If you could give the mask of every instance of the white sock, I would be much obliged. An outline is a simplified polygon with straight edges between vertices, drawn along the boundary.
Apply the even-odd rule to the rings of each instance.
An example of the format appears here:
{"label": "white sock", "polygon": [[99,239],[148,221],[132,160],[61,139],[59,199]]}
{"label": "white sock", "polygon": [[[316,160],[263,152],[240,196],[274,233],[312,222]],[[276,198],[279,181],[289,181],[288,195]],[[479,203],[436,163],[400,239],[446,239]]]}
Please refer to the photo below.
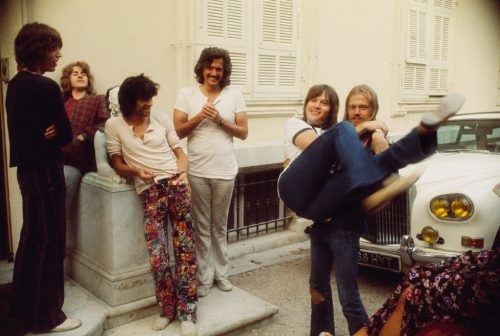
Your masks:
{"label": "white sock", "polygon": [[194,336],[198,335],[196,325],[191,321],[181,321],[181,336]]}
{"label": "white sock", "polygon": [[153,320],[151,329],[156,331],[165,329],[168,325],[170,323],[170,319],[169,319],[166,317],[161,315],[157,315]]}

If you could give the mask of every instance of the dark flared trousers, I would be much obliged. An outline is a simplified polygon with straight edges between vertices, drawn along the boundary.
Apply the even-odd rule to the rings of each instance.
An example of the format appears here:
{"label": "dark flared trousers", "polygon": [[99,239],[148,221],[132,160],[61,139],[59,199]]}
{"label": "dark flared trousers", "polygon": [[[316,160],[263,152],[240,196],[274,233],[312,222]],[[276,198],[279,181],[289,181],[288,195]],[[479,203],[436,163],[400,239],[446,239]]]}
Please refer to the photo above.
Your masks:
{"label": "dark flared trousers", "polygon": [[33,330],[48,330],[65,321],[66,317],[62,310],[64,299],[64,277],[63,262],[65,255],[65,184],[62,164],[58,162],[48,162],[29,166],[18,167],[17,176],[22,196],[23,206],[23,224],[18,248],[14,265],[12,315],[26,322],[28,327]]}

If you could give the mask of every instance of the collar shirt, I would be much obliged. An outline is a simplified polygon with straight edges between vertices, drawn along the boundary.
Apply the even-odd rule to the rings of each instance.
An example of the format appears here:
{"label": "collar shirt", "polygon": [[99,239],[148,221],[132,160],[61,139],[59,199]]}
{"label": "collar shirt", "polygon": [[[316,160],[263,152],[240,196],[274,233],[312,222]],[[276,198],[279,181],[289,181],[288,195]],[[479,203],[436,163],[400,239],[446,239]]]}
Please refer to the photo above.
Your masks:
{"label": "collar shirt", "polygon": [[[178,173],[177,160],[173,150],[181,146],[173,125],[172,121],[164,116],[158,117],[152,116],[142,139],[135,134],[131,125],[127,124],[123,116],[109,118],[105,126],[106,147],[110,156],[117,154],[122,156],[126,164],[132,167],[145,169],[155,174],[157,181],[165,178],[169,178]],[[134,183],[138,195],[152,185],[145,182],[137,176],[134,176]]]}

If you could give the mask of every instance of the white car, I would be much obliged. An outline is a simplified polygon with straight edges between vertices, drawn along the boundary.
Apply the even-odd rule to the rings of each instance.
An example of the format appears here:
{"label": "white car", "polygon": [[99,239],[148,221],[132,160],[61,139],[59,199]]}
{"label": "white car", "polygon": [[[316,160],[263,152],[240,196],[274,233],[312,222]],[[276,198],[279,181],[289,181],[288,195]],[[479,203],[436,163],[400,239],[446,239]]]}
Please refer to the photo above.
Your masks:
{"label": "white car", "polygon": [[[485,113],[461,114],[449,119],[438,131],[438,144],[437,153],[421,163],[425,168],[424,173],[411,189],[397,198],[385,209],[369,218],[366,232],[360,242],[361,248],[359,259],[360,264],[401,272],[405,271],[416,263],[436,262],[448,257],[455,256],[467,250],[478,251],[500,246],[500,112],[489,112]],[[415,164],[400,170],[401,176],[415,168]]]}

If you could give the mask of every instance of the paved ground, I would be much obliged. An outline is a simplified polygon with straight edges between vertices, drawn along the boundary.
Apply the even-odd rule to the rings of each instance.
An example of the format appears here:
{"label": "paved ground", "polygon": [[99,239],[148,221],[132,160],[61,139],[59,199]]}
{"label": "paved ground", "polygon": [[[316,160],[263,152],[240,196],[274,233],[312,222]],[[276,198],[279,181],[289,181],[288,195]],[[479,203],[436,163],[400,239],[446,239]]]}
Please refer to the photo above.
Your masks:
{"label": "paved ground", "polygon": [[[231,279],[235,285],[279,307],[280,311],[268,324],[255,329],[242,332],[238,336],[275,336],[279,335],[302,336],[309,336],[310,301],[308,289],[309,261],[309,255],[307,251],[296,259],[278,264],[264,267],[234,276]],[[366,268],[360,268],[359,285],[362,298],[369,315],[375,312],[385,301],[400,277],[398,274]],[[334,297],[335,320],[337,336],[348,336],[346,321],[341,312],[337,297]],[[332,281],[333,291],[337,291],[334,281]]]}
{"label": "paved ground", "polygon": [[[269,236],[268,247],[265,251],[242,255],[231,260],[231,281],[238,287],[278,307],[280,311],[266,324],[237,330],[230,335],[247,336],[309,336],[310,301],[308,287],[309,265],[309,241],[305,241],[275,248],[273,238]],[[359,285],[363,301],[369,315],[375,312],[385,300],[401,275],[383,271],[365,268],[360,268]],[[338,305],[338,299],[334,296],[336,331],[338,336],[344,336],[348,335],[346,323]],[[135,323],[142,325],[134,329],[131,325],[121,327],[126,329],[123,335],[151,335],[150,322],[145,320]],[[0,284],[0,318],[6,307],[2,305],[9,288]],[[0,283],[4,283],[2,277],[6,272],[0,272]],[[2,267],[10,269],[12,264],[4,264]],[[337,288],[332,280],[332,286],[335,294]],[[117,330],[109,329],[110,335]],[[286,237],[287,233],[281,233]]]}

